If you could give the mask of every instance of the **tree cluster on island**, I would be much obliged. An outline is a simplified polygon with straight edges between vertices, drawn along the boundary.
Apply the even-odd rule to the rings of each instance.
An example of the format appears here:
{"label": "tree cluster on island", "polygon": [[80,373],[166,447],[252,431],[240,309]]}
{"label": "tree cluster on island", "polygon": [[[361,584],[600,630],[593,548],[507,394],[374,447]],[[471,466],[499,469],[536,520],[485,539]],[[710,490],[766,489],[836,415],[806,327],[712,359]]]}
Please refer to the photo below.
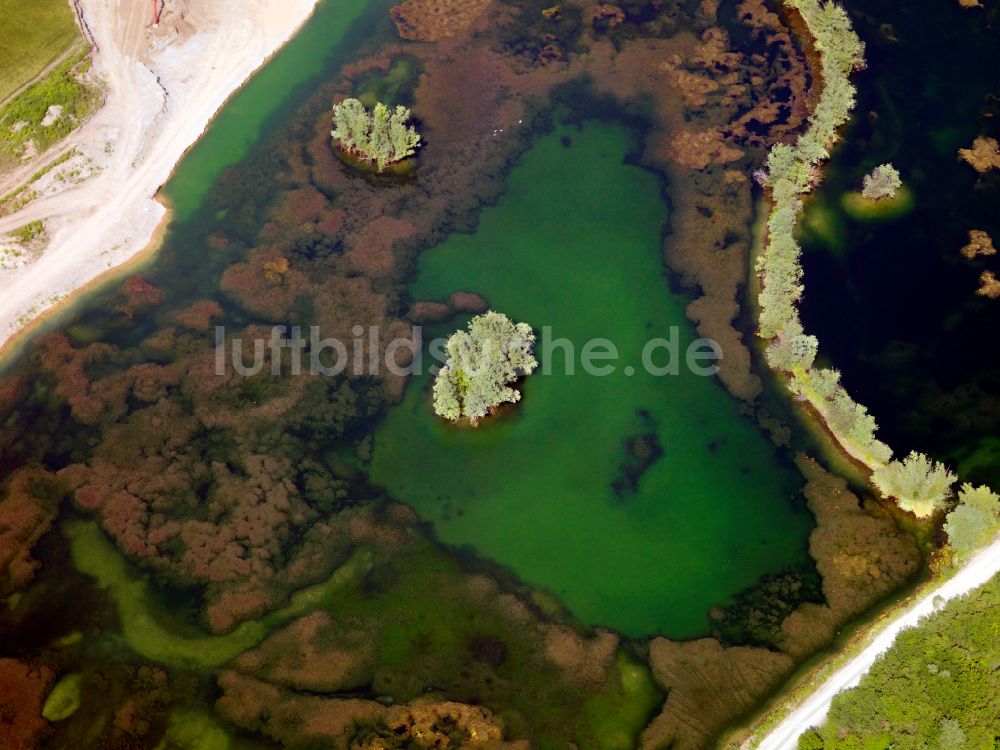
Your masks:
{"label": "tree cluster on island", "polygon": [[407,108],[399,105],[393,110],[379,101],[370,113],[358,99],[348,98],[336,105],[333,110],[334,129],[330,132],[341,150],[355,157],[370,163],[381,173],[388,167],[413,155],[421,138],[413,126],[408,124],[412,112]]}
{"label": "tree cluster on island", "polygon": [[877,167],[869,174],[864,177],[862,195],[867,200],[879,201],[894,198],[902,185],[902,180],[900,174],[896,168],[887,163]]}
{"label": "tree cluster on island", "polygon": [[514,323],[505,314],[489,311],[472,319],[468,325],[468,330],[458,330],[448,340],[446,346],[448,358],[436,376],[433,387],[434,408],[437,414],[451,421],[457,421],[464,417],[474,425],[502,403],[516,403],[520,398],[520,392],[510,386],[520,378],[532,372],[538,365],[532,349],[536,337],[527,323]]}

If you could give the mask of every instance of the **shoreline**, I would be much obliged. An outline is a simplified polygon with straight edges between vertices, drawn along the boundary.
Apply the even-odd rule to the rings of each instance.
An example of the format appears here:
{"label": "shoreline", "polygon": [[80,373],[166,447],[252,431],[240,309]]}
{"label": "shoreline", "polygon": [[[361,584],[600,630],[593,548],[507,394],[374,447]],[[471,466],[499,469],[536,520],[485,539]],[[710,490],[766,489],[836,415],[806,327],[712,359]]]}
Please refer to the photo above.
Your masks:
{"label": "shoreline", "polygon": [[[39,220],[56,224],[48,248],[28,266],[0,275],[0,369],[7,368],[33,336],[64,315],[84,296],[116,278],[123,278],[148,262],[159,248],[174,213],[162,191],[192,148],[201,140],[219,114],[247,84],[310,20],[320,0],[301,0],[281,4],[260,0],[236,14],[237,0],[219,0],[203,20],[190,13],[201,26],[162,43],[154,34],[192,24],[185,17],[163,18],[157,30],[132,17],[108,16],[95,0],[77,3],[80,23],[94,32],[95,66],[109,79],[102,108],[59,145],[60,150],[114,143],[115,151],[102,170],[81,184],[44,198],[2,219],[7,226]],[[128,113],[131,133],[116,119]],[[244,37],[245,45],[234,45],[232,37]],[[190,69],[208,73],[190,75]]]}
{"label": "shoreline", "polygon": [[[901,597],[863,617],[859,625],[850,624],[846,643],[833,645],[812,658],[778,688],[769,699],[746,719],[730,726],[722,736],[725,746],[741,749],[778,750],[795,746],[799,737],[810,728],[824,723],[833,700],[843,691],[856,686],[882,654],[891,649],[898,635],[905,629],[919,627],[921,620],[934,614],[947,602],[967,594],[985,584],[1000,572],[1000,537],[996,536],[957,567],[949,568],[925,564],[926,578]],[[885,463],[872,453],[879,444],[872,433],[873,444],[866,446],[837,430],[832,421],[828,403],[811,385],[810,376],[813,371],[811,363],[798,363],[788,368],[770,367],[772,378],[788,393],[793,395],[814,431],[832,440],[838,452],[855,465],[872,470]],[[768,280],[768,269],[762,265],[751,276],[755,319],[759,321],[764,307],[760,299]],[[783,209],[771,188],[761,202],[771,220]],[[755,261],[769,251],[774,240],[766,230],[752,249]],[[797,298],[792,305],[793,318],[785,323],[786,329],[801,336],[805,334],[798,321]],[[813,189],[808,185],[793,184],[795,196],[805,198]],[[835,44],[829,44],[820,56],[820,70],[825,69],[825,56],[834,55]],[[821,39],[817,31],[810,27],[810,18],[803,17],[818,50]],[[784,0],[801,12],[800,2],[807,1],[817,8],[821,0]],[[780,338],[786,331],[778,330],[769,335],[757,334],[768,342]],[[832,127],[830,149],[835,144],[841,123]],[[795,224],[800,220],[803,207],[800,202],[795,217]],[[800,149],[801,136],[794,148]],[[844,71],[848,81],[851,71]],[[811,165],[818,169],[821,163]]]}
{"label": "shoreline", "polygon": [[73,307],[91,294],[97,293],[101,288],[116,281],[123,281],[140,270],[153,259],[161,247],[168,228],[174,216],[168,202],[158,195],[153,198],[164,207],[165,212],[146,245],[119,264],[102,271],[49,305],[46,309],[40,311],[0,343],[0,377],[4,376],[33,339],[47,332],[48,326],[56,326],[73,312]]}

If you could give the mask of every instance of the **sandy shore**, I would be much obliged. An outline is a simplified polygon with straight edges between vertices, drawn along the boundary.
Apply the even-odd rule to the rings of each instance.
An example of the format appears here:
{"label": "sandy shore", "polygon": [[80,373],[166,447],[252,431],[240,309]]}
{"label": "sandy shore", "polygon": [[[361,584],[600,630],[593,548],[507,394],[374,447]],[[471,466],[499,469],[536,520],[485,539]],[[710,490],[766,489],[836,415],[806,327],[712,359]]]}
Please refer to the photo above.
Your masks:
{"label": "sandy shore", "polygon": [[[70,165],[90,176],[79,184],[61,180],[36,186],[41,196],[19,211],[0,219],[0,237],[32,221],[43,220],[49,241],[35,254],[0,271],[0,347],[15,333],[77,289],[136,255],[149,244],[167,211],[154,197],[184,153],[199,138],[218,109],[308,18],[318,0],[168,0],[160,25],[153,29],[151,3],[134,0],[78,0],[80,16],[95,45],[94,71],[106,88],[106,104],[93,118],[54,150],[50,157],[75,147],[79,153]],[[14,188],[45,162],[38,162],[1,177],[0,193]]]}

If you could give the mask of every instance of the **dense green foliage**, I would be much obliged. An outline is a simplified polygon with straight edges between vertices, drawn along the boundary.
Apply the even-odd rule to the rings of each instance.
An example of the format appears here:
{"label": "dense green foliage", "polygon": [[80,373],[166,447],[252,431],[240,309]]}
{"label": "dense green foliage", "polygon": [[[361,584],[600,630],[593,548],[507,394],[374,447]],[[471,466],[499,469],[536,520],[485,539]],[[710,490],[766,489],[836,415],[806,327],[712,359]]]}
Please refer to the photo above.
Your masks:
{"label": "dense green foliage", "polygon": [[893,198],[902,185],[902,181],[899,172],[890,164],[884,164],[877,167],[864,178],[862,194],[864,198],[877,201]]}
{"label": "dense green foliage", "polygon": [[903,461],[896,460],[877,468],[873,474],[873,481],[877,488],[887,497],[896,498],[900,507],[904,510],[914,513],[918,517],[925,518],[944,508],[951,494],[951,487],[957,479],[947,468],[916,452],[911,452]]}
{"label": "dense green foliage", "polygon": [[[0,111],[0,141],[9,155],[21,157],[30,152],[29,143],[39,153],[60,140],[79,126],[98,104],[99,94],[97,87],[85,81],[84,77],[89,68],[88,50],[83,50],[56,66],[48,75],[27,87]],[[49,121],[45,120],[50,107],[60,107],[60,115]]]}
{"label": "dense green foliage", "polygon": [[857,688],[835,696],[825,726],[808,732],[800,738],[799,748],[814,750],[980,750],[997,747],[1000,702],[1000,620],[995,616],[1000,603],[1000,577],[995,578],[967,596],[953,601],[918,628],[902,631],[892,648],[876,662]]}
{"label": "dense green foliage", "polygon": [[421,137],[412,126],[406,125],[410,118],[410,110],[400,105],[392,110],[379,101],[370,113],[358,99],[348,98],[334,107],[332,138],[337,140],[341,148],[374,164],[379,172],[384,171],[388,166],[413,155]]}
{"label": "dense green foliage", "polygon": [[435,412],[451,421],[464,417],[475,423],[503,402],[514,403],[520,399],[520,393],[509,386],[520,377],[533,371],[538,364],[531,352],[535,337],[530,326],[524,323],[514,323],[503,314],[489,311],[470,320],[467,332],[461,330],[452,335],[447,342],[448,359],[437,375],[433,387]]}
{"label": "dense green foliage", "polygon": [[1000,529],[1000,497],[986,486],[976,487],[966,482],[959,491],[959,505],[948,514],[944,529],[947,533],[949,546],[958,560],[987,543]]}
{"label": "dense green foliage", "polygon": [[70,5],[64,0],[0,0],[0,68],[0,101],[4,100],[16,90],[42,73],[44,69],[67,51],[80,38]]}

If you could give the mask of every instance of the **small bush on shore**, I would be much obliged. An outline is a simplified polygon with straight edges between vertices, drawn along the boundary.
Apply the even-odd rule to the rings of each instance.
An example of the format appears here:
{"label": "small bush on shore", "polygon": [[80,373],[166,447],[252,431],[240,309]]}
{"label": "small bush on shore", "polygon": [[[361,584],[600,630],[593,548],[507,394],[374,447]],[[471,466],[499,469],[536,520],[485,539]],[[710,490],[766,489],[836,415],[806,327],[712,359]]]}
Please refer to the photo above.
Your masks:
{"label": "small bush on shore", "polygon": [[966,482],[959,491],[959,505],[948,514],[944,529],[948,536],[948,544],[958,559],[972,552],[989,542],[1000,529],[1000,497],[985,486],[976,487]]}
{"label": "small bush on shore", "polygon": [[951,494],[951,488],[957,478],[945,467],[933,461],[926,456],[912,451],[904,460],[891,462],[875,470],[873,480],[877,488],[887,497],[896,498],[901,508],[921,518],[927,518],[944,508]]}

